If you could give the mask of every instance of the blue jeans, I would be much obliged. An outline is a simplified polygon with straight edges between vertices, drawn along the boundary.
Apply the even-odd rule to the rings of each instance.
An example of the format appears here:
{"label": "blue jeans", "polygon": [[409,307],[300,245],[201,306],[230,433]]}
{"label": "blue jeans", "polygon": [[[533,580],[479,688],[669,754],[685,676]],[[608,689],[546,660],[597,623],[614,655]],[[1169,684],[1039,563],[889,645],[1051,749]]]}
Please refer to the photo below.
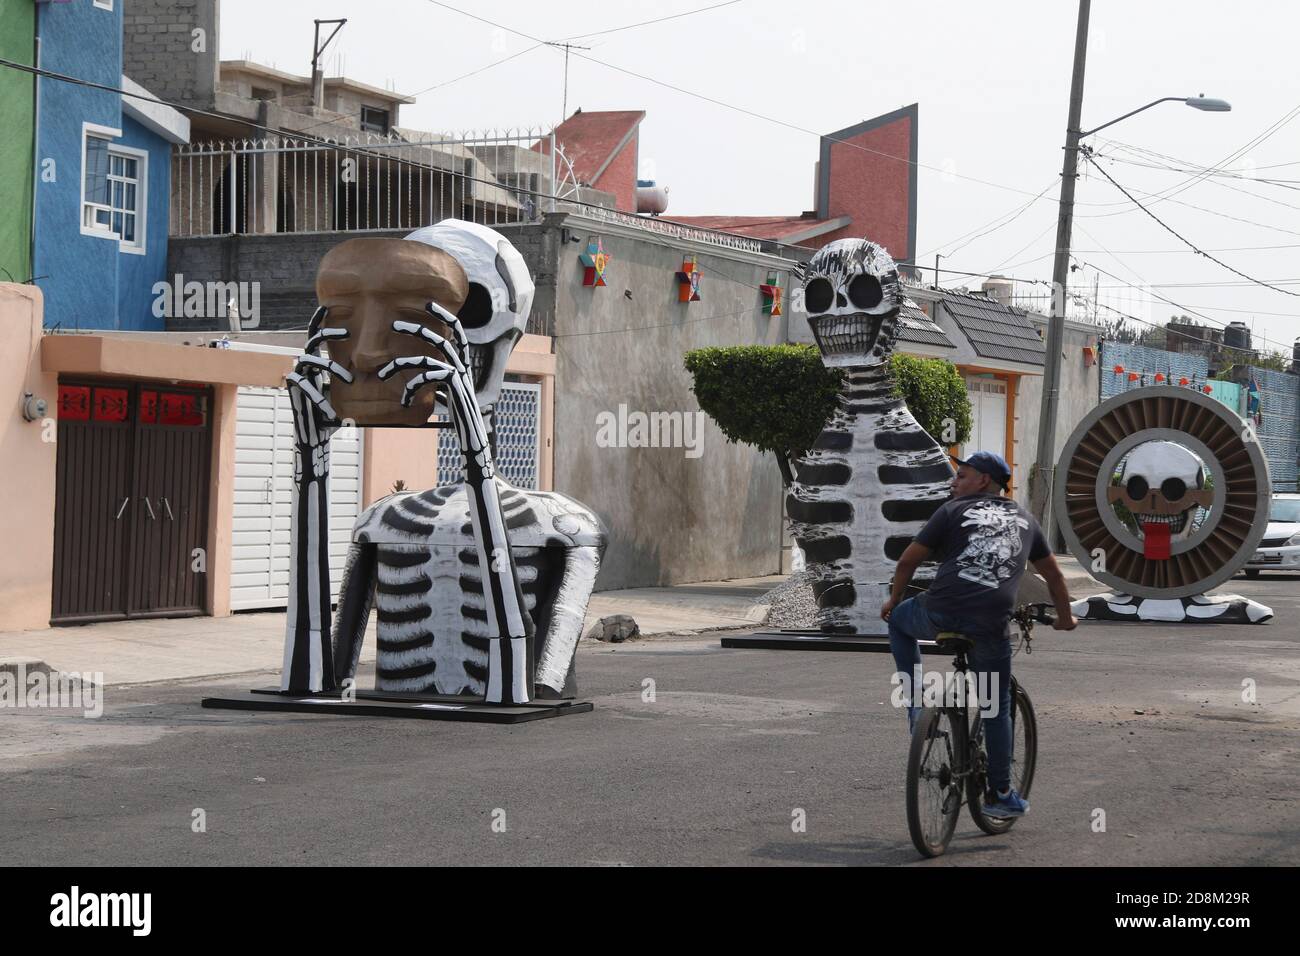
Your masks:
{"label": "blue jeans", "polygon": [[[933,640],[940,631],[957,631],[974,640],[974,647],[966,654],[970,672],[982,694],[985,689],[996,686],[999,696],[996,716],[983,719],[985,743],[989,761],[989,784],[999,791],[1009,788],[1012,741],[1011,658],[1011,642],[1005,628],[1002,633],[977,633],[964,624],[956,614],[928,609],[924,593],[903,601],[892,610],[888,623],[889,640],[897,671],[909,678],[903,685],[905,691],[911,687],[911,679],[922,662],[918,640]],[[920,710],[920,706],[908,706],[909,729]],[[980,700],[980,704],[986,713],[991,701]]]}

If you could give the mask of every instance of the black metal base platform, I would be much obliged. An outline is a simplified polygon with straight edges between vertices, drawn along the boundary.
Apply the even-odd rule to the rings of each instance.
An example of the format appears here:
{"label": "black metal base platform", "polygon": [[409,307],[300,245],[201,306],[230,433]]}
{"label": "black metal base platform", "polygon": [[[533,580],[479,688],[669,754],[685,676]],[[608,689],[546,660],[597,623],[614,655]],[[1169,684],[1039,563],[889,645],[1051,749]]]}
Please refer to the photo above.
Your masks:
{"label": "black metal base platform", "polygon": [[[725,648],[741,648],[750,649],[890,653],[888,637],[850,633],[830,633],[817,630],[798,630],[792,629],[721,637],[721,646]],[[923,654],[939,654],[943,653],[933,641],[922,641],[918,644]]]}
{"label": "black metal base platform", "polygon": [[444,695],[403,694],[369,690],[355,690],[353,700],[344,700],[338,691],[322,693],[288,693],[275,688],[252,689],[246,697],[218,698],[202,698],[202,708],[254,711],[306,713],[511,724],[589,712],[594,708],[590,702],[571,699],[539,700],[524,704],[489,704],[481,699]]}

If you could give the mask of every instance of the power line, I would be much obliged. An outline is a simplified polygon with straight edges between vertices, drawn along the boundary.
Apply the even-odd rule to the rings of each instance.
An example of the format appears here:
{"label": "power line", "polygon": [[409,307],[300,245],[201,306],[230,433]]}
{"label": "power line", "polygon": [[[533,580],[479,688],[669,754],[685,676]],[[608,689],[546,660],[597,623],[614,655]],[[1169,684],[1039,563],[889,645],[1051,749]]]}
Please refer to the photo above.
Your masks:
{"label": "power line", "polygon": [[669,21],[711,11],[743,2],[743,0],[726,0],[726,2],[718,3],[707,7],[699,8],[640,22],[595,32],[565,37],[561,42],[580,39],[584,39],[616,33],[640,27]]}
{"label": "power line", "polygon": [[1300,297],[1300,293],[1294,292],[1255,278],[1233,267],[1198,247],[1167,224],[1152,212],[1104,170],[1088,151],[1080,150],[1084,158],[1134,204],[1171,234],[1187,245],[1194,251],[1231,272],[1258,285],[1293,296]]}
{"label": "power line", "polygon": [[[821,134],[807,128],[713,98],[599,59],[582,54],[573,54],[578,58],[671,90],[756,119],[840,145],[930,171],[1003,190],[1037,198],[1030,191],[962,174],[848,141]],[[438,0],[424,0],[426,2],[485,24],[537,42],[545,42],[531,35]],[[1076,203],[1076,205],[1098,205],[1093,203]]]}

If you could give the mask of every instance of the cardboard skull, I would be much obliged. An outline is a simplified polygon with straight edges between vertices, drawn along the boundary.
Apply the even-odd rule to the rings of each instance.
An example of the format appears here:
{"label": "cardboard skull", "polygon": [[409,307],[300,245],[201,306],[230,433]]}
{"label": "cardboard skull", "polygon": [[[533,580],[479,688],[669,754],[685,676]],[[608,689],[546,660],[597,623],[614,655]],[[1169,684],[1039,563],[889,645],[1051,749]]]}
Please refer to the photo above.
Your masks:
{"label": "cardboard skull", "polygon": [[1212,491],[1205,488],[1206,471],[1200,460],[1182,445],[1169,441],[1149,441],[1140,445],[1130,453],[1123,467],[1119,485],[1108,489],[1109,501],[1123,503],[1138,522],[1145,538],[1167,528],[1170,540],[1183,540],[1191,534],[1193,513],[1198,506],[1209,508],[1213,497]]}
{"label": "cardboard skull", "polygon": [[498,398],[510,352],[524,332],[534,293],[535,287],[522,256],[504,236],[489,227],[457,219],[448,219],[408,234],[407,239],[432,246],[452,255],[465,271],[469,284],[468,296],[458,312],[469,343],[477,400],[482,409],[494,405]]}
{"label": "cardboard skull", "polygon": [[808,263],[805,271],[804,302],[810,326],[827,365],[877,366],[888,360],[897,332],[897,314],[903,299],[896,265],[884,248],[866,239],[843,239],[828,244],[817,252]]}

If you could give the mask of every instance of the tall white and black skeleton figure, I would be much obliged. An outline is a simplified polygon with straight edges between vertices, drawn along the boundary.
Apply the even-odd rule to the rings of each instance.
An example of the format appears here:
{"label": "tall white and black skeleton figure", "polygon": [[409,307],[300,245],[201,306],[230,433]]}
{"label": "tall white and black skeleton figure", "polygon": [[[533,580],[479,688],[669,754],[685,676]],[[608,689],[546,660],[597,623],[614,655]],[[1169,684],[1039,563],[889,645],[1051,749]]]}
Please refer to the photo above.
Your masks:
{"label": "tall white and black skeleton figure", "polygon": [[897,334],[897,317],[903,298],[895,263],[883,248],[865,239],[837,240],[818,251],[806,266],[804,296],[809,323],[826,365],[843,369],[845,380],[838,406],[812,448],[797,463],[797,475],[786,502],[793,532],[813,574],[821,630],[875,635],[888,633],[879,611],[888,594],[896,560],[925,522],[949,496],[953,471],[945,450],[918,425],[901,398],[895,396],[888,362]]}
{"label": "tall white and black skeleton figure", "polygon": [[331,593],[328,551],[328,503],[329,439],[339,426],[336,413],[323,393],[323,376],[326,371],[350,383],[352,375],[336,363],[320,356],[321,344],[349,336],[345,329],[321,328],[328,311],[320,307],[310,321],[304,353],[286,379],[295,424],[294,479],[291,518],[291,549],[289,595],[281,689],[294,692],[325,692],[336,687],[331,648]]}
{"label": "tall white and black skeleton figure", "polygon": [[[334,636],[335,666],[340,678],[354,675],[371,608],[378,613],[377,688],[384,691],[492,696],[491,657],[494,586],[490,575],[486,590],[477,539],[473,514],[493,493],[499,501],[508,545],[503,556],[513,561],[525,613],[533,620],[537,637],[535,654],[527,667],[535,697],[556,698],[576,694],[574,660],[587,606],[605,546],[605,533],[595,513],[563,494],[515,489],[499,476],[474,475],[468,466],[466,482],[423,491],[394,494],[375,503],[360,516],[354,529]],[[493,412],[510,350],[523,333],[534,287],[519,252],[496,231],[475,224],[448,219],[408,236],[450,252],[467,272],[471,291],[458,317],[468,341],[468,356],[484,430],[492,436]]]}

